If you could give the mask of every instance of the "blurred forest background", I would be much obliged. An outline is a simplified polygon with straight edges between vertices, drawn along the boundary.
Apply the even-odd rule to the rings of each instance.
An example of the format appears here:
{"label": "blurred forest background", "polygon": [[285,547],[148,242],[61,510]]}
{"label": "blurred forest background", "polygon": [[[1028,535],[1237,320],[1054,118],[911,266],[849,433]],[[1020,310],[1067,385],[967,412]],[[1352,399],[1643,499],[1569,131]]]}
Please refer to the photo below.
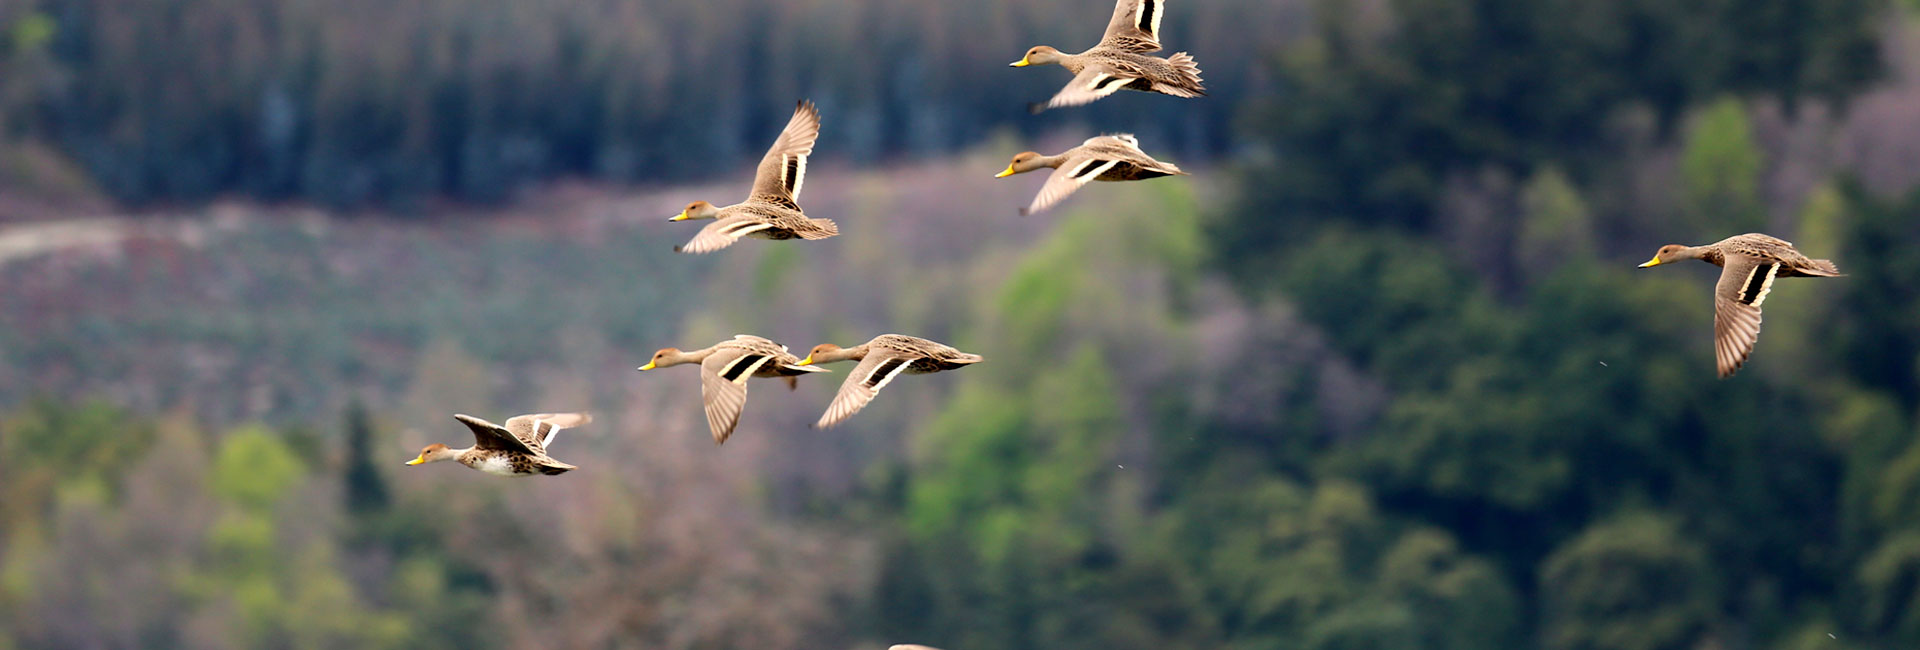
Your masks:
{"label": "blurred forest background", "polygon": [[[1197,56],[1212,96],[1192,101],[1133,94],[1030,118],[1023,109],[1065,83],[1059,69],[1006,69],[1029,45],[1090,46],[1112,6],[1105,1],[445,0],[0,0],[0,648],[872,648],[912,641],[953,649],[1278,649],[1821,650],[1920,647],[1920,8],[1913,0],[1172,0],[1163,40]],[[632,372],[654,350],[758,332],[800,349],[893,331],[946,340],[989,360],[962,372],[904,379],[842,429],[809,430],[847,368],[787,391],[762,383],[726,447],[708,442],[692,371]],[[798,98],[818,100],[826,122],[802,203],[846,234],[810,244],[748,242],[713,257],[670,254],[694,229],[663,220],[695,198],[730,203]],[[1753,363],[1731,380],[1713,378],[1709,265],[1635,270],[1655,248],[1758,230],[1839,262],[1846,279],[1779,283]],[[427,442],[467,443],[453,412],[488,416],[593,409],[597,422],[562,434],[554,454],[582,468],[561,477],[504,481],[450,466],[402,467]],[[1194,177],[1089,187],[1052,214],[1017,217],[1040,178],[989,179],[1018,150],[1058,151],[1100,131],[1129,131]]]}

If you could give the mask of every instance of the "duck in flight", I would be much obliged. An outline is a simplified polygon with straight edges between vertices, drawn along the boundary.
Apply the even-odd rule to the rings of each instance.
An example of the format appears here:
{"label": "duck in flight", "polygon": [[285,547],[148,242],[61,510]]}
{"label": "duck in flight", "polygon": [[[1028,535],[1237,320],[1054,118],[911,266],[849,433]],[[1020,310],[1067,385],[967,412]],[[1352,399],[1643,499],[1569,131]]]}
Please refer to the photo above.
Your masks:
{"label": "duck in flight", "polygon": [[1199,68],[1193,58],[1183,51],[1164,58],[1148,55],[1161,49],[1159,36],[1165,0],[1118,0],[1103,39],[1092,48],[1077,54],[1067,54],[1049,46],[1034,46],[1018,61],[1008,64],[1013,67],[1059,64],[1075,75],[1066,86],[1046,103],[1030,105],[1030,111],[1036,114],[1052,108],[1088,104],[1123,89],[1191,98],[1205,95]]}
{"label": "duck in flight", "polygon": [[820,121],[817,109],[810,101],[800,101],[787,125],[760,162],[750,194],[743,202],[719,208],[706,201],[693,201],[669,221],[713,219],[691,241],[673,250],[685,253],[708,253],[728,247],[743,237],[774,240],[803,239],[813,240],[829,238],[838,234],[837,226],[832,220],[806,217],[797,201],[803,185],[808,159],[819,133]]}
{"label": "duck in flight", "polygon": [[1729,377],[1742,367],[1754,349],[1761,326],[1761,307],[1776,279],[1782,277],[1838,277],[1842,275],[1831,260],[1809,258],[1799,252],[1792,243],[1765,234],[1747,233],[1702,246],[1667,245],[1660,248],[1652,259],[1638,266],[1646,268],[1686,259],[1699,259],[1723,268],[1715,290],[1715,344],[1718,373],[1721,378]]}
{"label": "duck in flight", "polygon": [[821,344],[813,348],[807,358],[799,362],[800,366],[855,360],[860,362],[843,382],[833,401],[815,425],[820,428],[833,427],[863,409],[884,387],[900,374],[927,374],[961,368],[984,360],[980,355],[962,352],[952,347],[923,338],[894,334],[884,334],[853,348],[842,348],[833,344]]}
{"label": "duck in flight", "polygon": [[1046,156],[1030,151],[1015,155],[1007,168],[998,174],[996,178],[1047,168],[1055,170],[1029,206],[1021,209],[1021,214],[1033,214],[1046,209],[1092,181],[1130,181],[1187,174],[1175,165],[1157,160],[1140,149],[1136,138],[1131,133],[1092,137],[1080,145],[1057,155]]}
{"label": "duck in flight", "polygon": [[507,476],[557,475],[577,468],[550,457],[547,452],[559,430],[586,425],[593,420],[588,413],[548,413],[516,416],[508,419],[504,426],[464,414],[455,414],[455,419],[466,425],[475,437],[475,445],[462,449],[453,449],[438,443],[426,446],[415,459],[406,463],[410,466],[449,460],[456,461],[470,468],[494,475]]}

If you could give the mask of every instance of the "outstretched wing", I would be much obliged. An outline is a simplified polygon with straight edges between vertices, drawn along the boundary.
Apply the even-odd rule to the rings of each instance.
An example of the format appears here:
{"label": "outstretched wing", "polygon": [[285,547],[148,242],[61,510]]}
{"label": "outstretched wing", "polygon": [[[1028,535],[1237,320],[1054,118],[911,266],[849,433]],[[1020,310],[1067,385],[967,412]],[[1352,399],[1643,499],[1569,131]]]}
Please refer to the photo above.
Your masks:
{"label": "outstretched wing", "polygon": [[482,419],[462,414],[455,414],[455,418],[467,426],[475,436],[475,448],[500,450],[537,455],[543,455],[541,451],[536,450],[504,428]]}
{"label": "outstretched wing", "polygon": [[833,427],[864,408],[885,386],[911,366],[914,359],[898,356],[870,354],[856,366],[843,383],[829,407],[815,425],[821,428]]}
{"label": "outstretched wing", "polygon": [[593,421],[589,413],[547,413],[515,416],[507,420],[504,428],[531,447],[543,451],[549,447],[558,431],[562,429],[582,426]]}
{"label": "outstretched wing", "polygon": [[1096,63],[1086,66],[1061,90],[1045,104],[1035,108],[1036,113],[1040,110],[1088,104],[1110,95],[1118,90],[1139,79],[1139,75],[1118,70],[1111,65]]}
{"label": "outstretched wing", "polygon": [[1721,378],[1729,377],[1742,367],[1754,349],[1761,327],[1761,307],[1781,267],[1779,263],[1732,253],[1725,258],[1721,277],[1715,289],[1715,344],[1718,373]]}
{"label": "outstretched wing", "polygon": [[1140,53],[1156,52],[1162,47],[1158,39],[1159,30],[1164,11],[1164,0],[1117,0],[1113,16],[1102,40],[1100,46]]}
{"label": "outstretched wing", "polygon": [[759,232],[777,228],[775,224],[750,214],[734,214],[717,220],[703,227],[699,233],[686,244],[675,248],[676,252],[699,254],[713,252],[726,248],[742,238]]}
{"label": "outstretched wing", "polygon": [[755,200],[783,204],[798,210],[797,199],[801,192],[808,158],[819,134],[820,123],[817,108],[809,101],[804,100],[798,103],[790,121],[766,153],[758,167],[751,197]]}
{"label": "outstretched wing", "polygon": [[747,391],[747,381],[764,365],[775,358],[770,352],[723,346],[701,362],[702,392],[705,414],[716,444],[722,444],[734,431],[744,407]]}
{"label": "outstretched wing", "polygon": [[1099,157],[1084,155],[1075,155],[1053,172],[1030,205],[1023,210],[1023,214],[1034,214],[1047,209],[1121,162],[1115,157]]}

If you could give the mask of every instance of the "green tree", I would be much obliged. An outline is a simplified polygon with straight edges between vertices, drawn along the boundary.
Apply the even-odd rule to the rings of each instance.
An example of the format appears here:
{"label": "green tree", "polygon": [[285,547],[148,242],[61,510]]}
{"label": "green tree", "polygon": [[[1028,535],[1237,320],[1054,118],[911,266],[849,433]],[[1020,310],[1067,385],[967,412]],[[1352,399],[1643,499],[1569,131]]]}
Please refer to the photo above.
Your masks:
{"label": "green tree", "polygon": [[1681,157],[1680,167],[1692,236],[1706,242],[1734,234],[1764,230],[1765,216],[1758,187],[1764,162],[1762,153],[1753,139],[1752,128],[1741,102],[1732,98],[1723,98],[1705,107],[1691,122]]}
{"label": "green tree", "polygon": [[1718,589],[1706,548],[1683,533],[1672,517],[1656,513],[1641,512],[1621,514],[1594,524],[1549,556],[1540,569],[1540,591],[1543,596],[1543,639],[1548,647],[1567,650],[1685,650],[1709,641],[1718,622],[1714,602]]}
{"label": "green tree", "polygon": [[374,515],[385,511],[389,503],[388,489],[377,465],[381,456],[376,450],[376,435],[370,415],[363,403],[356,399],[349,404],[345,415],[346,433],[346,449],[343,481],[345,488],[345,501],[348,511],[358,515]]}

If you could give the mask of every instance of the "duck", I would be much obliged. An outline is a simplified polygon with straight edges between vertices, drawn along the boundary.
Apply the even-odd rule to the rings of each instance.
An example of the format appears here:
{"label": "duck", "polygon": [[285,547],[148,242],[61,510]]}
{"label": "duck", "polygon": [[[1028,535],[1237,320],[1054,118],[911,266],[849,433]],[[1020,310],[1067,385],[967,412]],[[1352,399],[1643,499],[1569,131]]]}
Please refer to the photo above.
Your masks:
{"label": "duck", "polygon": [[849,348],[826,343],[815,346],[799,365],[803,367],[852,360],[861,361],[844,381],[827,410],[816,423],[817,428],[832,428],[861,410],[899,374],[927,374],[956,369],[984,361],[983,356],[968,353],[928,339],[896,334],[882,334],[865,343]]}
{"label": "duck", "polygon": [[1036,213],[1048,208],[1091,181],[1131,181],[1186,174],[1176,165],[1157,160],[1140,149],[1137,138],[1130,134],[1115,134],[1092,137],[1079,146],[1048,157],[1032,151],[1016,154],[1006,169],[994,176],[1000,178],[1049,167],[1055,170],[1030,205],[1020,210],[1023,215]]}
{"label": "duck", "polygon": [[914,644],[896,644],[891,646],[890,646],[888,650],[940,650],[929,646]]}
{"label": "duck", "polygon": [[735,431],[746,402],[748,379],[754,377],[784,379],[790,389],[797,388],[797,376],[820,372],[831,372],[823,368],[806,366],[783,345],[759,336],[740,334],[731,339],[703,349],[684,351],[674,348],[664,348],[656,352],[649,363],[637,369],[645,371],[691,363],[700,363],[703,404],[707,422],[716,445],[723,444]]}
{"label": "duck", "polygon": [[407,462],[408,466],[451,460],[484,473],[502,476],[558,475],[578,468],[548,456],[546,451],[552,444],[559,430],[586,425],[593,420],[589,413],[543,413],[510,417],[503,426],[469,415],[455,413],[454,418],[467,426],[475,438],[475,445],[458,450],[438,443],[425,446],[415,459]]}
{"label": "duck", "polygon": [[677,252],[695,254],[708,253],[724,249],[744,237],[774,240],[804,239],[813,241],[838,235],[838,227],[832,220],[806,217],[797,201],[803,185],[808,159],[819,133],[820,121],[817,109],[811,101],[802,100],[797,105],[791,119],[760,162],[750,194],[743,202],[719,208],[706,201],[692,201],[668,222],[713,219],[690,242],[673,248]]}
{"label": "duck", "polygon": [[1074,78],[1045,104],[1030,104],[1030,111],[1036,114],[1049,109],[1091,103],[1122,89],[1157,93],[1186,98],[1206,95],[1197,63],[1187,52],[1178,52],[1164,59],[1148,55],[1161,49],[1159,34],[1166,0],[1117,0],[1115,10],[1102,40],[1092,48],[1077,54],[1067,54],[1049,46],[1036,46],[1029,49],[1020,60],[1009,64],[1013,67],[1058,64],[1075,74]]}
{"label": "duck", "polygon": [[1671,244],[1660,247],[1652,258],[1638,267],[1648,268],[1687,259],[1698,259],[1723,268],[1715,290],[1715,344],[1718,374],[1724,380],[1744,366],[1754,349],[1761,326],[1761,308],[1775,280],[1781,277],[1843,277],[1831,260],[1808,258],[1787,241],[1761,233],[1746,233],[1701,246]]}

